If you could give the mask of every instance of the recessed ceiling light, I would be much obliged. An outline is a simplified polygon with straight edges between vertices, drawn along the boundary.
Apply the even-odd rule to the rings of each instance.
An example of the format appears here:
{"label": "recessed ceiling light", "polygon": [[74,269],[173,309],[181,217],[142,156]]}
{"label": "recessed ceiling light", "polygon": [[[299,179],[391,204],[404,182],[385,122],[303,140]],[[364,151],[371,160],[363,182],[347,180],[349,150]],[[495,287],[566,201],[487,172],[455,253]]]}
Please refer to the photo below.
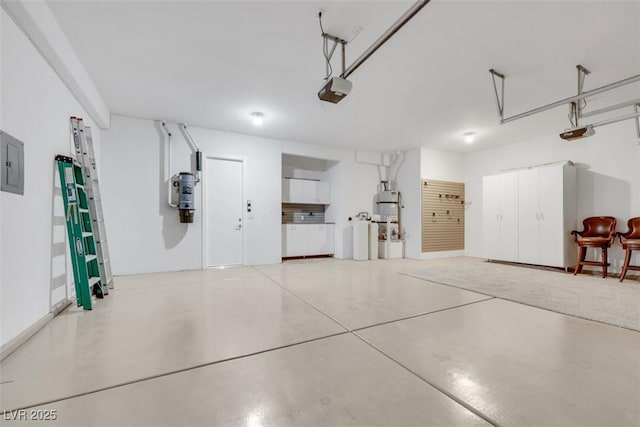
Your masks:
{"label": "recessed ceiling light", "polygon": [[476,133],[474,132],[467,132],[463,134],[465,143],[470,144],[474,142],[475,141]]}
{"label": "recessed ceiling light", "polygon": [[264,120],[264,114],[260,112],[253,112],[252,114],[251,112],[252,121],[255,126],[260,126],[263,124]]}

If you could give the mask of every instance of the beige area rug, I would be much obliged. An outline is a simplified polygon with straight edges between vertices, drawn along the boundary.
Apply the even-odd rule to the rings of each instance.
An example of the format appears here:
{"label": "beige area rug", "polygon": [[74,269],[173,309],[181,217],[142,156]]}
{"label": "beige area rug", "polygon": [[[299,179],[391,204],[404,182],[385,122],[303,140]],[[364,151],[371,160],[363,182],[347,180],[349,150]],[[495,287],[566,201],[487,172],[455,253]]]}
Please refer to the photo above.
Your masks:
{"label": "beige area rug", "polygon": [[472,258],[451,258],[453,259],[428,261],[431,267],[405,272],[405,274],[418,278],[484,294],[552,311],[640,331],[640,281],[627,279],[621,284],[616,277],[604,279],[596,276],[583,275],[573,276],[573,274],[524,266],[503,264]]}

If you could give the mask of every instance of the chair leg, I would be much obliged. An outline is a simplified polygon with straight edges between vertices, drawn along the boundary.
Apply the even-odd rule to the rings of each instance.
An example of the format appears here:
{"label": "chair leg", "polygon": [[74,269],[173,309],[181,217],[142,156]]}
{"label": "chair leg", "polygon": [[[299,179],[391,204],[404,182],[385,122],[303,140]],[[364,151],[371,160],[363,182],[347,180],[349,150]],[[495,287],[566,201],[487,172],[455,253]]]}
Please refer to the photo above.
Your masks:
{"label": "chair leg", "polygon": [[628,247],[626,250],[625,254],[625,258],[620,278],[620,282],[622,282],[625,278],[630,262],[632,250]]}
{"label": "chair leg", "polygon": [[608,248],[603,246],[602,250],[602,254],[603,268],[602,277],[605,278],[607,277],[608,269]]}
{"label": "chair leg", "polygon": [[586,256],[586,247],[579,245],[578,257],[577,264],[574,271],[574,275],[575,275],[579,274],[582,270],[583,264],[581,263],[585,260]]}

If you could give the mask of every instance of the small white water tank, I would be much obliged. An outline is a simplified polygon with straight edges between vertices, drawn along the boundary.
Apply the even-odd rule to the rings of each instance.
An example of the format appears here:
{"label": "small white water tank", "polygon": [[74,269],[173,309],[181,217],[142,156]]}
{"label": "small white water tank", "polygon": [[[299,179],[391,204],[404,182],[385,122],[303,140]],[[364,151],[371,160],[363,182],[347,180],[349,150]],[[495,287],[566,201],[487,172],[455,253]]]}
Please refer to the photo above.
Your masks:
{"label": "small white water tank", "polygon": [[369,256],[369,222],[365,221],[355,221],[353,225],[353,259],[360,261],[368,260]]}
{"label": "small white water tank", "polygon": [[379,227],[377,223],[371,222],[369,225],[369,260],[378,260],[378,241]]}

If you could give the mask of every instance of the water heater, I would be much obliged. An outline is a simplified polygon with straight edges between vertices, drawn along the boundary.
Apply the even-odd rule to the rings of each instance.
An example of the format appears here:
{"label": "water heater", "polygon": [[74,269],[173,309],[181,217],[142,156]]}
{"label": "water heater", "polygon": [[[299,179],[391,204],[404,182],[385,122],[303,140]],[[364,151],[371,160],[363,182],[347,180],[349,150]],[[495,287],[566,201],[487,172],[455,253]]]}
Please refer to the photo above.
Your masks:
{"label": "water heater", "polygon": [[397,191],[383,190],[378,193],[377,198],[378,212],[383,218],[389,216],[398,216],[399,198],[399,192]]}

